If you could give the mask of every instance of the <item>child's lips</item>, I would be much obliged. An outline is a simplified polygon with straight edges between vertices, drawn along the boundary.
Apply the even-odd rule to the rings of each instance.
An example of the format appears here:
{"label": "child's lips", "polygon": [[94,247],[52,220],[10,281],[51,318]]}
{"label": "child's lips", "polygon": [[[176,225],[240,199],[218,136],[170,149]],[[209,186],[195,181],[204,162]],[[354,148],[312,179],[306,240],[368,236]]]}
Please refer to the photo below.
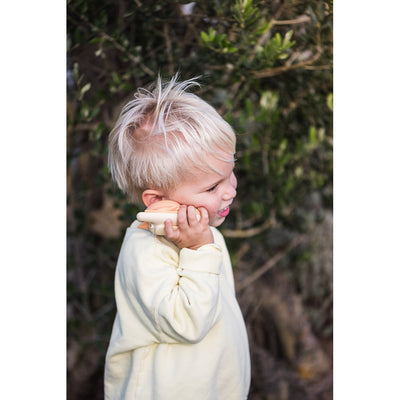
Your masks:
{"label": "child's lips", "polygon": [[229,206],[224,209],[218,212],[218,215],[221,217],[225,217],[229,214],[230,210]]}

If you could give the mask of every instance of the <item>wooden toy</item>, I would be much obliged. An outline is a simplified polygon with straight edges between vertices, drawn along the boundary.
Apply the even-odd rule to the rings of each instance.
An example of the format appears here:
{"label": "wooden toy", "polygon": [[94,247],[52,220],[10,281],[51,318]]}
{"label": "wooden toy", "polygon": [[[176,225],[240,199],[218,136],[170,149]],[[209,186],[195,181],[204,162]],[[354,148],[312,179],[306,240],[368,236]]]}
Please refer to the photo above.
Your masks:
{"label": "wooden toy", "polygon": [[[180,207],[180,203],[170,200],[163,200],[152,203],[144,212],[139,212],[136,217],[138,221],[142,222],[138,227],[138,228],[150,230],[153,234],[158,235],[166,235],[164,223],[167,219],[171,219],[173,224],[173,228],[177,230],[177,214]],[[198,219],[200,219],[200,213],[196,208],[196,214]]]}

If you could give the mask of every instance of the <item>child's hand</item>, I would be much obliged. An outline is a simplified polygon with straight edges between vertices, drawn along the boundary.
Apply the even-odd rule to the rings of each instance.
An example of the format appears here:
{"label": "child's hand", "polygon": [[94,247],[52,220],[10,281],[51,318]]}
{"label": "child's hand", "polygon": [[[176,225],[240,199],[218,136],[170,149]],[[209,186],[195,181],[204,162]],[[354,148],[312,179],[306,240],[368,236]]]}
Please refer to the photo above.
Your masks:
{"label": "child's hand", "polygon": [[198,208],[201,214],[200,220],[199,221],[196,215],[195,208],[191,206],[182,205],[178,211],[177,222],[178,227],[174,229],[171,220],[165,220],[165,229],[167,238],[176,244],[180,248],[187,248],[195,250],[204,245],[213,243],[214,241],[213,235],[209,226],[209,219],[207,210],[203,207]]}

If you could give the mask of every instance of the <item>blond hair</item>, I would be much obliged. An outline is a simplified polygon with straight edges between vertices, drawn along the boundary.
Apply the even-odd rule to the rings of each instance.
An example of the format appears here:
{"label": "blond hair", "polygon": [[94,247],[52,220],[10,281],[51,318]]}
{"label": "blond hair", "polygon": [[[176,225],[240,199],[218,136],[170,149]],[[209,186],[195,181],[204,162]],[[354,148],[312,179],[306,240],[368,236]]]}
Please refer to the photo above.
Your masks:
{"label": "blond hair", "polygon": [[204,170],[213,169],[207,161],[208,155],[221,159],[221,153],[234,155],[236,142],[235,135],[231,127],[217,112],[213,107],[194,94],[187,91],[190,87],[199,86],[195,79],[179,82],[176,76],[164,85],[159,77],[153,89],[138,89],[133,100],[124,107],[109,138],[109,166],[113,179],[122,191],[126,193],[133,202],[140,203],[143,191],[147,189],[173,190],[197,168]]}

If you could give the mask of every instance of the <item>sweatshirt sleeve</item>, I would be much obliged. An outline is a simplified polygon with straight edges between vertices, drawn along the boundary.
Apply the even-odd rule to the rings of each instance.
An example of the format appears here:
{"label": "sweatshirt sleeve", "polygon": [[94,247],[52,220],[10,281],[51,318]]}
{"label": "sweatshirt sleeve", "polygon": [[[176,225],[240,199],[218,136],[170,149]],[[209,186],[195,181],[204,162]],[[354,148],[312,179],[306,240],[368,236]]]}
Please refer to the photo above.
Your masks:
{"label": "sweatshirt sleeve", "polygon": [[146,232],[125,247],[120,269],[118,290],[125,299],[125,304],[129,305],[129,310],[125,310],[124,314],[128,318],[127,312],[135,317],[151,334],[154,339],[161,343],[195,343],[203,339],[220,318],[220,274],[223,261],[223,255],[221,247],[216,244],[208,244],[196,250],[184,249],[179,250],[164,238],[149,237]]}

